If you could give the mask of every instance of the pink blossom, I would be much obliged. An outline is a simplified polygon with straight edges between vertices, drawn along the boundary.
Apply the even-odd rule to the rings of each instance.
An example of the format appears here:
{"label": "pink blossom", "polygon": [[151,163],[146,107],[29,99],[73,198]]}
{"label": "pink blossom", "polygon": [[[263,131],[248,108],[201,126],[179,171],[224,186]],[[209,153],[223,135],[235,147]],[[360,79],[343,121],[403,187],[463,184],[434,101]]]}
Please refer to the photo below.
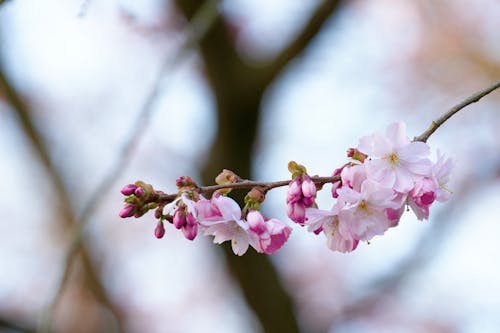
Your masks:
{"label": "pink blossom", "polygon": [[358,245],[359,241],[353,238],[351,234],[348,232],[348,228],[339,228],[338,207],[334,206],[331,211],[322,210],[314,208],[307,208],[307,214],[308,218],[307,223],[309,227],[308,230],[316,233],[321,231],[325,234],[327,241],[327,245],[331,250],[345,253],[353,251]]}
{"label": "pink blossom", "polygon": [[386,208],[397,208],[394,202],[395,194],[392,189],[384,188],[379,184],[368,179],[362,183],[360,193],[346,186],[338,190],[339,195],[338,200],[341,207],[338,215],[339,219],[339,230],[344,235],[351,234],[355,239],[362,240],[368,240],[377,235],[383,234],[392,224],[385,214]]}
{"label": "pink blossom", "polygon": [[431,171],[431,163],[428,158],[430,150],[427,144],[422,142],[413,142],[407,137],[405,124],[400,122],[389,125],[386,130],[385,134],[377,133],[362,138],[357,148],[362,152],[368,154],[369,158],[365,162],[368,178],[376,181],[386,187],[391,188],[399,192],[408,192],[413,186],[414,176],[428,176]]}
{"label": "pink blossom", "polygon": [[[241,256],[246,252],[249,246],[250,240],[248,232],[249,226],[242,218],[242,213],[238,204],[231,198],[215,194],[210,201],[214,207],[209,210],[205,208],[200,210],[198,216],[200,224],[204,227],[204,235],[210,235],[214,236],[214,243],[220,244],[226,241],[231,240],[232,249],[235,254]],[[203,215],[208,211],[209,215]]]}
{"label": "pink blossom", "polygon": [[270,242],[266,248],[265,247],[264,253],[268,254],[272,254],[281,248],[288,239],[292,231],[292,228],[282,221],[274,218],[273,218],[266,221],[266,225],[270,236]]}
{"label": "pink blossom", "polygon": [[413,188],[409,193],[408,198],[408,203],[419,220],[426,219],[429,217],[429,207],[434,201],[436,197],[436,192],[438,185],[436,181],[430,178],[425,177],[421,177],[415,181],[415,184]]}
{"label": "pink blossom", "polygon": [[451,158],[445,159],[444,155],[442,155],[438,150],[437,155],[437,161],[434,165],[432,169],[433,175],[436,180],[438,187],[436,190],[436,200],[442,202],[447,201],[451,195],[451,191],[446,187],[448,183],[450,178],[450,174],[453,168],[453,162]]}
{"label": "pink blossom", "polygon": [[272,254],[281,248],[291,234],[292,229],[285,223],[277,219],[270,219],[266,220],[259,211],[251,210],[247,215],[247,221],[250,227],[249,228],[250,243],[258,253]]}

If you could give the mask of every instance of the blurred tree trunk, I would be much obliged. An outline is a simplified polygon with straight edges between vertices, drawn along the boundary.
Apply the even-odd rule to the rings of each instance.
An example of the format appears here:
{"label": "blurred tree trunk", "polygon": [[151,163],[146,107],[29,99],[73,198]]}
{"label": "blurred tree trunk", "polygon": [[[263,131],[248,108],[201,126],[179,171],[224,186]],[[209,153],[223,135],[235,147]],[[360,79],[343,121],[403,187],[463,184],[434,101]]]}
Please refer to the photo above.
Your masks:
{"label": "blurred tree trunk", "polygon": [[[339,7],[340,1],[324,1],[318,7],[297,37],[272,61],[266,66],[253,68],[244,63],[236,51],[223,18],[219,18],[209,32],[200,42],[200,52],[204,62],[206,75],[216,101],[218,131],[206,164],[202,169],[202,179],[205,185],[213,183],[216,175],[224,168],[230,169],[243,178],[251,178],[251,160],[258,127],[263,94],[269,85],[292,59],[303,51],[328,19]],[[242,257],[234,256],[230,244],[223,247],[228,267],[240,286],[248,305],[252,308],[266,332],[299,332],[300,330],[294,313],[293,304],[268,256],[263,255],[250,250]],[[176,0],[177,6],[187,19],[191,19],[201,5],[199,1],[187,0]],[[241,203],[245,193],[239,192],[232,196]]]}

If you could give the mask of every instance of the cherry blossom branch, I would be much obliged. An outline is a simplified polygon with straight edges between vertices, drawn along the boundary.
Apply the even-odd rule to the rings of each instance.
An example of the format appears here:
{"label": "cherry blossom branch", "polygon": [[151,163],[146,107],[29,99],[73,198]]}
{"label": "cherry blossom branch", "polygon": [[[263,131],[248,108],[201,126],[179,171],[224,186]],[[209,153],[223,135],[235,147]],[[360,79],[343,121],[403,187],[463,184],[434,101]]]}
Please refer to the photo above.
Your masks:
{"label": "cherry blossom branch", "polygon": [[[207,194],[212,193],[219,190],[228,189],[247,189],[256,187],[260,189],[265,192],[275,188],[287,186],[290,184],[291,180],[284,180],[271,182],[267,182],[246,180],[243,180],[235,183],[231,183],[216,185],[197,187],[198,191],[202,194]],[[332,183],[340,180],[340,176],[324,177],[314,176],[309,178],[317,185],[323,185],[328,183]],[[158,203],[170,202],[174,200],[179,194],[163,194],[163,193],[159,195]]]}
{"label": "cherry blossom branch", "polygon": [[[417,141],[426,142],[435,131],[455,114],[467,106],[476,102],[500,87],[500,81],[497,81],[496,83],[474,94],[452,108],[437,119],[433,121],[428,129],[418,136],[417,135],[412,141]],[[290,180],[286,180],[270,182],[263,182],[247,180],[243,180],[238,182],[223,184],[198,187],[199,192],[202,194],[212,193],[219,190],[228,189],[247,189],[257,187],[262,188],[265,192],[274,188],[287,186],[290,184]],[[339,176],[331,177],[323,177],[315,176],[310,178],[316,185],[323,185],[327,183],[332,183],[337,181],[341,178]],[[177,194],[161,194],[159,202],[171,202],[179,195]]]}
{"label": "cherry blossom branch", "polygon": [[444,114],[439,118],[433,121],[428,129],[420,135],[414,138],[414,141],[426,142],[431,135],[442,125],[450,118],[459,111],[469,105],[477,102],[485,96],[489,94],[495,90],[500,87],[500,81],[498,81],[490,86],[476,93],[457,105],[452,108]]}

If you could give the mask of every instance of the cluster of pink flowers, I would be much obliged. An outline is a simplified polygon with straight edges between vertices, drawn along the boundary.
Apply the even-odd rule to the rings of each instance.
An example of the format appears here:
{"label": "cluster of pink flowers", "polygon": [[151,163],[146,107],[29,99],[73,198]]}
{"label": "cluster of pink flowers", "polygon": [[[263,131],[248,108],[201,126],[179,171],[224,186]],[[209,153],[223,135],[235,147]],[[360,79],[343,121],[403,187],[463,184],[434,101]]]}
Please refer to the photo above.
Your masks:
{"label": "cluster of pink flowers", "polygon": [[[269,219],[256,210],[249,209],[245,217],[238,203],[231,198],[223,195],[219,192],[215,192],[210,200],[200,195],[192,195],[196,192],[187,191],[172,202],[162,207],[157,215],[159,220],[155,229],[156,238],[162,238],[165,233],[164,220],[171,222],[176,228],[182,231],[186,239],[194,240],[198,234],[199,228],[207,236],[214,236],[214,243],[220,244],[226,241],[231,241],[233,252],[241,257],[251,245],[259,253],[271,254],[281,248],[291,234],[292,228],[285,223],[275,218]],[[126,202],[119,216],[124,217],[132,217],[130,207],[136,205]],[[134,191],[130,192],[128,189],[134,187],[134,184],[128,184],[121,190],[124,195],[135,195]],[[195,198],[189,198],[189,193]]]}
{"label": "cluster of pink flowers", "polygon": [[333,184],[332,195],[335,200],[331,209],[306,208],[306,223],[308,230],[317,234],[323,232],[326,237],[328,247],[334,251],[349,252],[355,249],[360,241],[368,241],[377,235],[381,235],[389,228],[397,225],[407,205],[409,206],[420,220],[428,218],[430,206],[436,201],[447,201],[451,193],[446,187],[452,167],[452,159],[446,159],[438,153],[437,161],[434,163],[429,159],[430,149],[426,143],[412,141],[407,137],[405,125],[401,123],[395,123],[388,126],[385,133],[377,133],[362,138],[357,148],[347,151],[352,161],[335,171],[334,175],[340,175],[340,180]]}
{"label": "cluster of pink flowers", "polygon": [[[332,177],[309,177],[305,167],[290,161],[289,168],[293,178],[288,184],[286,200],[286,211],[289,218],[317,235],[322,233],[326,236],[328,248],[335,251],[348,252],[356,249],[360,241],[368,241],[375,236],[384,234],[386,230],[397,225],[406,207],[410,207],[420,220],[429,218],[429,206],[436,201],[447,201],[451,193],[446,187],[452,167],[452,161],[438,153],[436,162],[431,162],[429,146],[425,142],[412,141],[407,137],[405,124],[395,123],[388,126],[385,133],[377,133],[361,138],[358,147],[348,149],[349,162],[335,170]],[[206,236],[214,236],[213,242],[219,244],[230,240],[234,254],[243,255],[251,245],[259,253],[272,254],[282,247],[291,234],[292,228],[278,219],[265,217],[259,211],[260,204],[264,201],[266,192],[274,187],[283,186],[288,182],[270,183],[254,187],[247,195],[243,209],[231,198],[227,196],[233,184],[253,182],[242,180],[230,170],[224,170],[215,180],[220,185],[209,200],[201,195],[209,189],[198,187],[191,178],[183,176],[177,180],[178,194],[169,196],[160,191],[155,191],[152,186],[139,181],[125,186],[121,191],[126,197],[124,206],[119,215],[123,217],[140,217],[150,210],[155,209],[155,217],[159,220],[154,231],[156,238],[162,238],[165,233],[164,221],[168,221],[181,231],[188,240],[194,240],[200,232]],[[328,210],[319,209],[315,201],[316,195],[325,183],[332,182],[333,206]]]}

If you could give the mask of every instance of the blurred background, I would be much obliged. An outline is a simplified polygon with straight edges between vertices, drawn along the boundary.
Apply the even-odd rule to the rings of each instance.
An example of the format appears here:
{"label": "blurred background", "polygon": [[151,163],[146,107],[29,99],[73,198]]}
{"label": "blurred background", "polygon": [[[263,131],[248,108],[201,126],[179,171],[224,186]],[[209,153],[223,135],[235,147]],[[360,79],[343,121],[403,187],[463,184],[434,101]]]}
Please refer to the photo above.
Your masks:
{"label": "blurred background", "polygon": [[[396,121],[406,121],[410,138],[423,132],[432,120],[468,96],[500,79],[500,2],[493,0],[398,0],[361,1],[237,0],[215,1],[173,0],[40,0],[36,1],[0,0],[0,145],[2,189],[0,193],[0,332],[478,332],[500,332],[500,241],[500,154],[500,90],[456,115],[433,135],[428,143],[456,160],[450,203],[433,205],[430,221],[420,221],[406,213],[399,225],[348,255],[329,251],[323,238],[296,227],[287,243],[276,255],[262,256],[251,250],[241,257],[201,236],[191,243],[169,225],[161,241],[152,236],[155,224],[153,217],[123,220],[117,216],[122,204],[121,185],[141,179],[168,193],[175,191],[175,178],[185,174],[208,185],[222,168],[230,168],[241,176],[263,181],[288,179],[287,162],[293,160],[306,165],[310,174],[328,175],[345,161],[345,149],[356,146],[359,138]],[[285,189],[271,191],[263,207],[265,214],[287,220],[284,207]],[[329,188],[319,194],[319,207],[330,207]]]}

